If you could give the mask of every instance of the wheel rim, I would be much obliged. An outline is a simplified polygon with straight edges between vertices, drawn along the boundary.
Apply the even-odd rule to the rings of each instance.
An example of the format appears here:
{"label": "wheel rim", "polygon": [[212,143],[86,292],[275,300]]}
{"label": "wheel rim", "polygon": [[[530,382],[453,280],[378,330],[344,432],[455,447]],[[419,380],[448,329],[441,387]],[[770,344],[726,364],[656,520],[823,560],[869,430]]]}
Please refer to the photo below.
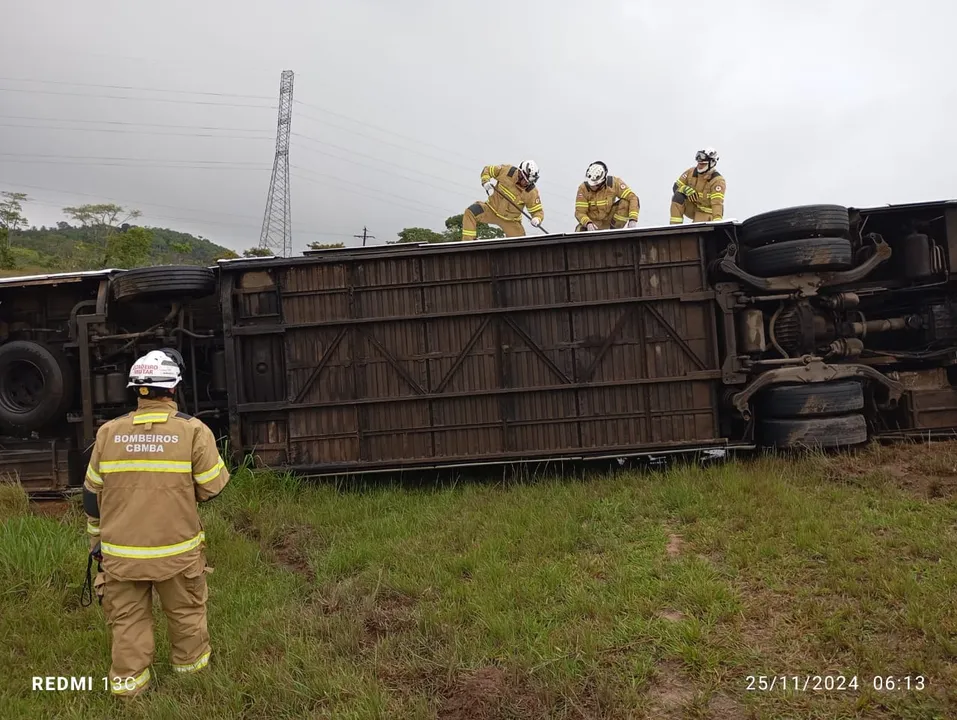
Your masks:
{"label": "wheel rim", "polygon": [[0,389],[0,406],[9,412],[21,414],[29,412],[39,406],[42,400],[46,383],[44,376],[39,366],[29,360],[17,360],[9,365],[3,374]]}

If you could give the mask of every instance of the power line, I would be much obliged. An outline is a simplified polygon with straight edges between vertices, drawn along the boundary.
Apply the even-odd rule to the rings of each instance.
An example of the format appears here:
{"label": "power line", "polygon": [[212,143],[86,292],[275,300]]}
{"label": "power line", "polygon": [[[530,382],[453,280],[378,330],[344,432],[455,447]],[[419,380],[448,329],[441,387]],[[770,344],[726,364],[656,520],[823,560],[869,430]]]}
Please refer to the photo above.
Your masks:
{"label": "power line", "polygon": [[[334,154],[308,147],[300,148],[307,152],[314,153],[337,159],[348,163],[352,165],[391,175],[408,180],[414,183],[459,196],[462,195],[461,191],[455,190],[449,187],[449,185],[454,185],[458,187],[468,187],[463,184],[449,181],[445,187],[429,183],[423,180],[382,168],[377,168],[371,165],[359,162],[348,158],[344,158]],[[410,172],[419,172],[414,170],[410,170]],[[428,176],[433,177],[424,173],[420,173]]]}
{"label": "power line", "polygon": [[42,90],[11,88],[0,88],[0,92],[15,92],[31,94],[39,94],[99,98],[140,101],[147,102],[161,102],[179,104],[216,106],[221,107],[237,107],[276,110],[275,106],[258,105],[235,103],[224,103],[194,100],[184,100],[168,98],[147,98],[101,94],[97,93],[78,93]]}
{"label": "power line", "polygon": [[338,182],[331,180],[319,180],[295,173],[293,175],[307,182],[326,185],[334,187],[341,191],[357,195],[380,202],[396,206],[406,210],[416,212],[422,215],[427,215],[433,219],[436,215],[435,208],[428,209],[410,205],[408,201],[401,204],[382,198],[372,197],[367,192],[361,192],[342,187]]}
{"label": "power line", "polygon": [[[296,103],[308,108],[312,108],[324,113],[342,118],[350,121],[376,130],[380,132],[404,139],[411,142],[434,148],[443,152],[457,155],[462,158],[470,161],[477,162],[474,158],[446,148],[395,132],[386,128],[363,121],[342,113],[330,110],[324,107],[304,102],[297,100]],[[309,119],[319,122],[325,122],[311,117]],[[303,117],[310,117],[304,114]]]}
{"label": "power line", "polygon": [[68,122],[92,124],[100,124],[130,126],[153,127],[180,129],[213,130],[218,130],[240,132],[263,132],[265,128],[241,128],[200,125],[189,125],[158,123],[152,123],[110,120],[92,120],[72,118],[55,118],[17,115],[0,115],[1,119],[32,120],[55,122]]}
{"label": "power line", "polygon": [[202,91],[179,90],[136,86],[116,85],[66,81],[60,81],[36,79],[0,77],[0,81],[11,82],[18,82],[98,88],[156,92],[161,92],[207,96],[232,97],[238,98],[274,100],[269,96]]}
{"label": "power line", "polygon": [[400,200],[408,204],[414,204],[433,213],[435,205],[428,204],[416,199],[407,197],[384,191],[371,189],[367,185],[348,181],[333,175],[317,172],[310,169],[301,167],[293,164],[291,167],[303,172],[332,181],[338,184],[343,183],[354,186],[361,189],[365,193],[375,193],[383,196],[390,197]]}
{"label": "power line", "polygon": [[219,165],[224,164],[263,164],[261,163],[250,163],[238,161],[205,160],[187,159],[183,160],[158,158],[132,158],[124,156],[81,156],[54,154],[24,153],[0,152],[0,156],[21,157],[31,157],[65,159],[100,160],[143,162],[186,163]]}
{"label": "power line", "polygon": [[306,119],[321,123],[325,126],[337,128],[364,138],[409,152],[414,152],[421,156],[455,167],[468,170],[474,170],[474,167],[467,166],[463,164],[417,151],[399,144],[391,142],[341,126],[327,123],[316,118],[303,114],[299,115]]}
{"label": "power line", "polygon": [[5,163],[49,165],[56,165],[62,167],[110,167],[164,169],[188,169],[211,170],[267,170],[269,165],[238,167],[240,166],[180,165],[144,164],[133,165],[128,163],[106,162],[65,162],[53,160],[36,160],[10,159]]}
{"label": "power line", "polygon": [[81,132],[95,132],[113,134],[149,135],[157,136],[201,137],[248,140],[273,140],[268,136],[249,136],[206,133],[194,133],[160,132],[145,130],[125,130],[110,128],[94,128],[51,126],[43,126],[7,123],[0,123],[1,127],[12,127],[36,130],[51,130]]}
{"label": "power line", "polygon": [[[312,143],[340,150],[347,153],[361,157],[367,158],[380,163],[432,178],[436,177],[434,173],[427,173],[422,171],[418,171],[408,166],[381,160],[374,156],[356,151],[331,143],[324,142],[300,133],[293,132],[292,135]],[[461,183],[456,183],[449,180],[446,184],[450,185],[454,184],[464,188],[469,187]],[[422,181],[414,180],[417,183]],[[405,178],[412,180],[412,178]]]}

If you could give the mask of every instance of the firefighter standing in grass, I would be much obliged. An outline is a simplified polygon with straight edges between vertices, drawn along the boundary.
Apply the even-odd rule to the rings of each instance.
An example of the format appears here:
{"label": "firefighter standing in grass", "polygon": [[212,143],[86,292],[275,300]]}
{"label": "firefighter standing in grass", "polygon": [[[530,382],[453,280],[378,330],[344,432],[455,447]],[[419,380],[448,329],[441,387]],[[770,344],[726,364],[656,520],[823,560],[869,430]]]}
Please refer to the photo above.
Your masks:
{"label": "firefighter standing in grass", "polygon": [[670,224],[681,224],[686,216],[694,222],[718,221],[723,219],[726,183],[722,175],[714,169],[719,158],[716,151],[712,147],[696,152],[697,165],[683,172],[673,187],[673,196],[670,212]]}
{"label": "firefighter standing in grass", "polygon": [[575,205],[575,216],[578,223],[576,232],[627,227],[632,228],[637,226],[640,206],[638,197],[621,178],[608,175],[608,170],[605,162],[597,161],[589,165],[585,174],[585,180],[578,188]]}
{"label": "firefighter standing in grass", "polygon": [[525,230],[522,223],[522,209],[527,208],[533,226],[538,227],[544,219],[543,209],[536,183],[539,177],[539,168],[533,160],[526,160],[515,166],[507,164],[484,166],[481,175],[481,182],[489,197],[487,202],[477,202],[468,207],[462,216],[463,240],[476,240],[478,222],[499,226],[507,237],[525,236]]}
{"label": "firefighter standing in grass", "polygon": [[174,350],[151,351],[131,367],[128,386],[137,390],[137,409],[99,427],[84,483],[83,501],[92,551],[101,564],[94,585],[112,634],[111,692],[128,697],[140,694],[149,684],[154,652],[152,592],[157,591],[168,622],[172,670],[188,674],[207,667],[211,651],[207,626],[207,566],[205,556],[205,536],[196,505],[221,493],[230,477],[210,429],[201,421],[179,411],[174,396],[185,369],[181,356]]}

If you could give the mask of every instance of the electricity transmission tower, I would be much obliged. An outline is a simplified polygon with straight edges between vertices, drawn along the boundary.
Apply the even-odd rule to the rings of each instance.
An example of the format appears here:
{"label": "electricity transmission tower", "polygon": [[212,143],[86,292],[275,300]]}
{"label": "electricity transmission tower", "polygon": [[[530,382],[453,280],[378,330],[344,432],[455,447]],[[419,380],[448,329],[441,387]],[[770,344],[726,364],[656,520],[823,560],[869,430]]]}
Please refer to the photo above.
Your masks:
{"label": "electricity transmission tower", "polygon": [[284,70],[281,75],[275,157],[261,232],[260,247],[272,249],[284,257],[290,256],[292,249],[290,195],[289,150],[293,96],[293,70]]}

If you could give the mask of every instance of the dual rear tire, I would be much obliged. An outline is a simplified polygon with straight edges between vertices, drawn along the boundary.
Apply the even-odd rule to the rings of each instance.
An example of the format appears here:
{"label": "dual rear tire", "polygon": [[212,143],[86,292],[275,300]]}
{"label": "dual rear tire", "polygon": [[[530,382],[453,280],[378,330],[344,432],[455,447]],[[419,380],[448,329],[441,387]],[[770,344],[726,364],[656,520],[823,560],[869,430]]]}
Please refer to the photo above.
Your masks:
{"label": "dual rear tire", "polygon": [[864,397],[862,384],[854,379],[820,383],[786,384],[774,386],[757,395],[760,443],[766,447],[781,448],[831,449],[856,446],[867,442],[867,424],[863,414]]}

